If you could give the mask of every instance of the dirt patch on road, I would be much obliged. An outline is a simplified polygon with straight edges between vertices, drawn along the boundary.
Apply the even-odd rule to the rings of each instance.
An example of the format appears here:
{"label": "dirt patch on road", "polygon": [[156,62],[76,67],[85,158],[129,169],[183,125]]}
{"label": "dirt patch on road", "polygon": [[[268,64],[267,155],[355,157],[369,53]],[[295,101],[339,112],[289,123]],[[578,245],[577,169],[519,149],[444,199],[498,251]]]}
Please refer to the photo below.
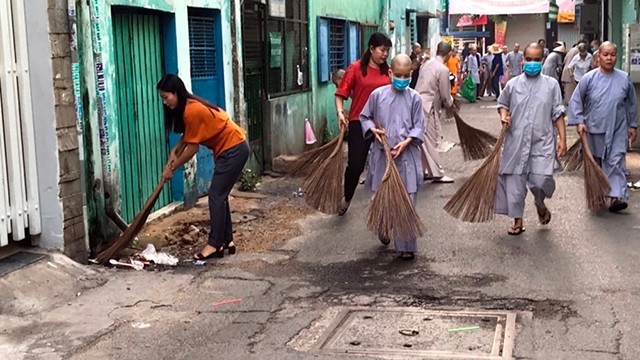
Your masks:
{"label": "dirt patch on road", "polygon": [[[266,179],[256,194],[239,194],[230,197],[234,235],[234,241],[240,251],[255,252],[263,252],[271,250],[283,244],[287,240],[302,234],[298,221],[313,212],[299,195],[297,182],[289,179],[280,178],[278,179]],[[180,211],[148,224],[141,232],[138,237],[137,249],[143,249],[151,242],[158,249],[183,259],[191,258],[196,253],[206,244],[210,230],[208,202],[207,197],[203,197],[193,208],[184,211]]]}

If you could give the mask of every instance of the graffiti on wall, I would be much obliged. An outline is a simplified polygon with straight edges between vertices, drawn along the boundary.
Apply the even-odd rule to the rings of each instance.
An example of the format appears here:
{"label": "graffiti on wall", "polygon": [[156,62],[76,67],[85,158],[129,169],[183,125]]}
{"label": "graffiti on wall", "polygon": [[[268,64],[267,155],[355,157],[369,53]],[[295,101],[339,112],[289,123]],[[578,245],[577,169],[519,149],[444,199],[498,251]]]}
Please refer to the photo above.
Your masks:
{"label": "graffiti on wall", "polygon": [[100,123],[100,142],[101,154],[103,158],[103,164],[105,175],[111,174],[111,157],[108,144],[109,140],[108,109],[106,108],[107,98],[105,82],[104,67],[102,59],[102,44],[101,25],[100,21],[103,16],[102,11],[102,4],[101,0],[92,0],[90,10],[90,16],[92,25],[91,29],[93,44],[93,57],[96,76],[97,104]]}

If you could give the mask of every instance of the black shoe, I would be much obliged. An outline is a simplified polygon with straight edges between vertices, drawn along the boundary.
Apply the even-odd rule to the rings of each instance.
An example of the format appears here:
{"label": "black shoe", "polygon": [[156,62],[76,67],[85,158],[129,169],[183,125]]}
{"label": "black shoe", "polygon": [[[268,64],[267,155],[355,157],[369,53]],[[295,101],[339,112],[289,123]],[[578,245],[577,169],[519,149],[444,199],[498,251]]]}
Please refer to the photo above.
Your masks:
{"label": "black shoe", "polygon": [[230,245],[232,246],[226,245],[224,248],[224,250],[228,250],[228,254],[230,255],[234,255],[236,253],[236,249],[237,249],[236,245]]}
{"label": "black shoe", "polygon": [[385,244],[385,246],[390,244],[390,239],[386,238],[382,236],[379,236],[379,240],[384,246]]}
{"label": "black shoe", "polygon": [[224,256],[224,248],[220,248],[215,251],[207,256],[204,256],[201,252],[195,255],[194,254],[194,259],[197,260],[206,260],[214,258],[223,258]]}
{"label": "black shoe", "polygon": [[403,252],[401,256],[402,261],[403,260],[410,261],[415,259],[415,254],[412,252]]}
{"label": "black shoe", "polygon": [[628,204],[625,202],[618,199],[614,199],[611,203],[609,207],[609,211],[613,213],[617,213],[628,208]]}

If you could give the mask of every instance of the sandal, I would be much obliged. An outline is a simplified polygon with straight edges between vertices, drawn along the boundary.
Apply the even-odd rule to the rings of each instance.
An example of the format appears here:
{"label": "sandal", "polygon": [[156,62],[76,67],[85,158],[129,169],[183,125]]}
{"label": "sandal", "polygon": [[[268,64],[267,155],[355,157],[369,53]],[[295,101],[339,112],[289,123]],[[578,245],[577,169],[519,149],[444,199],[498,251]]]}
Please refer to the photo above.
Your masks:
{"label": "sandal", "polygon": [[382,236],[377,237],[379,238],[380,242],[384,245],[385,245],[385,246],[390,244],[390,239],[386,238]]}
{"label": "sandal", "polygon": [[614,199],[611,203],[608,210],[613,213],[617,213],[621,211],[626,209],[629,205],[627,203],[618,199]]}
{"label": "sandal", "polygon": [[517,236],[521,234],[526,230],[524,226],[520,226],[516,227],[513,227],[509,228],[507,233],[510,235],[515,236]]}
{"label": "sandal", "polygon": [[340,207],[338,213],[339,216],[344,216],[348,210],[350,203],[351,202],[347,202],[343,199],[340,205]]}
{"label": "sandal", "polygon": [[410,261],[415,259],[415,254],[412,252],[403,252],[400,257],[401,257],[402,260]]}
{"label": "sandal", "polygon": [[223,258],[224,256],[224,248],[218,249],[205,257],[202,252],[200,252],[195,255],[194,256],[194,260],[207,260],[213,258]]}
{"label": "sandal", "polygon": [[551,212],[545,207],[543,211],[538,210],[538,216],[540,224],[545,225],[549,224],[551,220]]}

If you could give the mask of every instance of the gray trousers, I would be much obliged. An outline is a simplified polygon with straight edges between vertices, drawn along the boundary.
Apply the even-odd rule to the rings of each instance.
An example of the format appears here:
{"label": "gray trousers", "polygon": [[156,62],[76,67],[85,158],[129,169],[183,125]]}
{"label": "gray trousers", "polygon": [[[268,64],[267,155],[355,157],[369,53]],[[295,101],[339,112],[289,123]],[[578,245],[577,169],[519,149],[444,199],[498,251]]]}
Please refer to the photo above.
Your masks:
{"label": "gray trousers", "polygon": [[440,159],[439,154],[436,149],[438,145],[439,137],[441,130],[439,130],[439,120],[435,113],[435,109],[432,107],[430,111],[424,113],[425,117],[425,140],[421,146],[423,168],[425,172],[435,178],[443,177],[444,173],[443,169],[440,165]]}
{"label": "gray trousers", "polygon": [[209,191],[209,201],[210,223],[211,227],[208,240],[208,244],[217,249],[227,245],[233,241],[233,237],[231,215],[228,199],[230,193],[238,179],[250,155],[250,149],[247,142],[243,142],[219,154],[216,160],[214,173]]}
{"label": "gray trousers", "polygon": [[[396,239],[394,242],[395,248],[397,252],[417,252],[417,238],[411,239]],[[417,199],[417,193],[410,193],[408,194],[412,201],[415,206]]]}
{"label": "gray trousers", "polygon": [[495,200],[494,210],[496,214],[506,215],[512,218],[522,218],[524,213],[525,202],[528,186],[534,197],[536,207],[545,207],[544,200],[552,197],[555,190],[555,181],[552,175],[525,174],[520,175],[516,174],[504,174],[499,176]]}

